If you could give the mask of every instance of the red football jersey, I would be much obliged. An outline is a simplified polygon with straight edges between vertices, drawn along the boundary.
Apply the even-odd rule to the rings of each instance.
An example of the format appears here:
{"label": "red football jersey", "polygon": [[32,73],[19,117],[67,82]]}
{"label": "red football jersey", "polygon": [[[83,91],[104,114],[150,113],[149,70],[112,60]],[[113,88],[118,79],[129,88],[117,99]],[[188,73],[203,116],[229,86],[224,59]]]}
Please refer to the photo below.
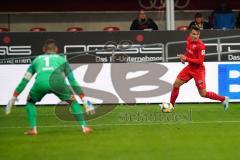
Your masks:
{"label": "red football jersey", "polygon": [[188,63],[188,67],[190,67],[192,69],[203,69],[205,68],[203,63],[205,58],[205,48],[206,48],[204,44],[200,39],[197,41],[191,41],[190,35],[189,37],[188,35],[187,42],[185,56],[186,56],[186,60]]}

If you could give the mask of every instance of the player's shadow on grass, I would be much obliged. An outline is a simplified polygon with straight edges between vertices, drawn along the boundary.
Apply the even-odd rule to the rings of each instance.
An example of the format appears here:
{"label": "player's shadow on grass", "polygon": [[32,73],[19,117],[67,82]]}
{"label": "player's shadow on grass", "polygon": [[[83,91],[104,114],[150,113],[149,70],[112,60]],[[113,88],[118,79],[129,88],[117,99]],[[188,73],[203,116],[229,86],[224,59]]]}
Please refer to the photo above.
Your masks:
{"label": "player's shadow on grass", "polygon": [[[61,104],[56,106],[55,107],[55,114],[60,120],[67,121],[76,121],[76,120],[73,114],[72,114],[70,106],[66,104]],[[92,120],[100,117],[110,112],[118,106],[116,105],[112,105],[108,104],[110,105],[95,105],[96,109],[96,113],[92,115],[88,115],[85,111],[83,114],[85,115],[83,115],[85,119],[85,120],[89,121],[87,120]]]}

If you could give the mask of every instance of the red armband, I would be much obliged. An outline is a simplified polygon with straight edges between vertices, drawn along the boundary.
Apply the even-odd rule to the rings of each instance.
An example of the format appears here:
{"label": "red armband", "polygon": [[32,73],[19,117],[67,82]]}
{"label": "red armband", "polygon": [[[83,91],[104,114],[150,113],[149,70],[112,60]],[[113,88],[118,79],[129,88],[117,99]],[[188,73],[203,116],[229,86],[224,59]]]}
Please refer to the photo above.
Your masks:
{"label": "red armband", "polygon": [[19,93],[18,94],[15,90],[13,94],[14,97],[18,97]]}

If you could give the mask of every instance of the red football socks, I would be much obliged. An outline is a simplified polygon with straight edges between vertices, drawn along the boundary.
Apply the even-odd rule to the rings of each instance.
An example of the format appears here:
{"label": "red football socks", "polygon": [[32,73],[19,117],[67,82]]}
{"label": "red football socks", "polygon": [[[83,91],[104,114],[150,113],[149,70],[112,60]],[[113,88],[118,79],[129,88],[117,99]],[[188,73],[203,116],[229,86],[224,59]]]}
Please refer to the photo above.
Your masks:
{"label": "red football socks", "polygon": [[178,96],[179,92],[179,88],[173,87],[171,94],[170,102],[174,107],[175,103],[175,102]]}
{"label": "red football socks", "polygon": [[206,95],[206,97],[214,100],[218,100],[222,102],[226,99],[225,98],[224,96],[221,96],[213,92],[207,92]]}

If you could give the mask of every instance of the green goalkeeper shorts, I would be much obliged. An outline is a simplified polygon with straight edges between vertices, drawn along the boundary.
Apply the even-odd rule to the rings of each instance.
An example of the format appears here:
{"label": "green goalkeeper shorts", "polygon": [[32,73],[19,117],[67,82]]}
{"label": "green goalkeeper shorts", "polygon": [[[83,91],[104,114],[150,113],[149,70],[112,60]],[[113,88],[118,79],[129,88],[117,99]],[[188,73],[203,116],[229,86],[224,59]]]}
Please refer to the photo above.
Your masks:
{"label": "green goalkeeper shorts", "polygon": [[30,91],[30,95],[31,99],[35,102],[37,102],[41,101],[42,98],[47,94],[53,93],[54,94],[62,101],[71,100],[73,93],[70,87],[65,82],[61,81],[61,83],[57,82],[53,84],[54,83],[49,84],[48,81],[40,81],[42,82],[36,81]]}

